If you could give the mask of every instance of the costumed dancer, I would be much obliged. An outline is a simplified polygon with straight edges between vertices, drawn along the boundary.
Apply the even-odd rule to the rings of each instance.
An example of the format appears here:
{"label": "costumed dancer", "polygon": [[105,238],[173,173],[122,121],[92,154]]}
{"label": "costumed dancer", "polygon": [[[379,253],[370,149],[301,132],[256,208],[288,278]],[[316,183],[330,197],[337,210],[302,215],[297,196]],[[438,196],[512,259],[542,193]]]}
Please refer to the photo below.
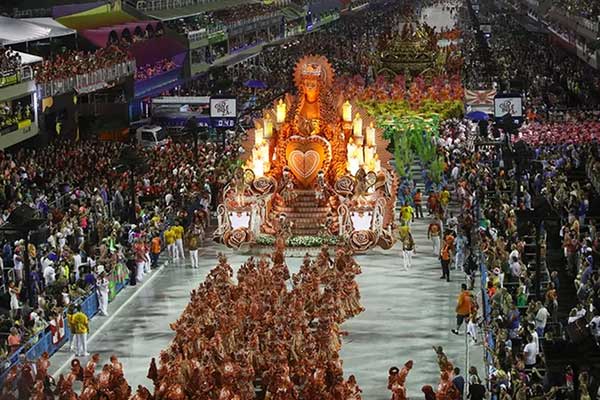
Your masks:
{"label": "costumed dancer", "polygon": [[409,230],[406,235],[405,234],[402,240],[403,253],[403,257],[404,269],[407,270],[412,266],[412,257],[415,250],[415,243],[412,235]]}
{"label": "costumed dancer", "polygon": [[289,167],[284,167],[282,177],[282,188],[281,195],[285,203],[286,204],[290,204],[297,197],[297,193],[295,192],[295,188],[291,172]]}
{"label": "costumed dancer", "polygon": [[315,193],[315,197],[318,203],[321,204],[325,201],[326,197],[326,193],[327,185],[325,179],[325,174],[323,170],[319,170],[317,174]]}
{"label": "costumed dancer", "polygon": [[432,240],[433,252],[435,256],[439,256],[441,250],[440,246],[441,242],[441,226],[437,220],[433,220],[430,224],[428,228],[428,239]]}
{"label": "costumed dancer", "polygon": [[190,232],[187,239],[187,246],[189,250],[192,268],[198,268],[199,264],[198,263],[198,253],[200,245],[200,240],[199,238],[201,231],[198,227],[198,225],[195,225]]}

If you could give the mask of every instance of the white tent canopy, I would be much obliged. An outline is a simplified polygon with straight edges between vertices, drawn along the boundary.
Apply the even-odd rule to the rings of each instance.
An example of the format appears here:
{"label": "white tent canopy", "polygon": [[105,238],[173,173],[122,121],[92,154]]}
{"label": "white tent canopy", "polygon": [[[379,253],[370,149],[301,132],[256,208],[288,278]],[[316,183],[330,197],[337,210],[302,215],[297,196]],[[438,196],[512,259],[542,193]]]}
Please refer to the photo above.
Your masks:
{"label": "white tent canopy", "polygon": [[54,37],[58,37],[77,33],[77,32],[62,25],[56,21],[50,18],[17,19],[0,16],[0,44],[5,46],[13,44],[28,42],[47,39]]}

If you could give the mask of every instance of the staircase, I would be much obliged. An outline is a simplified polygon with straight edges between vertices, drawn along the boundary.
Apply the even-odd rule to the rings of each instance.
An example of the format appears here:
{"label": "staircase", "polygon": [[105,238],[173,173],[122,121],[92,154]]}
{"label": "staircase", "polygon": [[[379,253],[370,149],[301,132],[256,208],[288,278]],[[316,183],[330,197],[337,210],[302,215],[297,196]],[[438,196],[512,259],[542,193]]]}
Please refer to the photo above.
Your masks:
{"label": "staircase", "polygon": [[294,236],[315,236],[320,234],[321,226],[325,221],[327,214],[330,209],[327,205],[320,206],[315,197],[315,191],[311,189],[303,190],[298,189],[294,192],[298,195],[291,203],[284,206],[279,205],[275,205],[274,210],[276,214],[285,213],[289,221],[293,222],[293,226],[292,231]]}

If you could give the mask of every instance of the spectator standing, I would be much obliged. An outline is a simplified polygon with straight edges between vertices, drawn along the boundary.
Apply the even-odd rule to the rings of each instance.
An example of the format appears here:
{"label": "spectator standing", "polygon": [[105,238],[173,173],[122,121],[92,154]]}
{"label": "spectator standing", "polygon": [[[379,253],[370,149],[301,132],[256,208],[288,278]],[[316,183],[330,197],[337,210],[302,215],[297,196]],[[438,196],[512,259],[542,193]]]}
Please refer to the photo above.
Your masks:
{"label": "spectator standing", "polygon": [[9,288],[10,303],[10,307],[11,317],[16,318],[19,308],[20,310],[20,305],[18,297],[19,297],[21,290],[21,283],[17,286],[14,281],[10,281],[8,286]]}
{"label": "spectator standing", "polygon": [[537,347],[531,335],[528,335],[526,339],[527,339],[527,343],[523,349],[523,357],[525,364],[525,368],[532,368],[536,365],[537,359]]}
{"label": "spectator standing", "polygon": [[150,249],[151,267],[155,269],[158,265],[158,261],[161,251],[161,240],[159,235],[155,234],[151,241]]}
{"label": "spectator standing", "polygon": [[87,351],[87,336],[89,332],[89,322],[88,318],[81,310],[81,306],[77,305],[75,308],[75,312],[71,318],[71,322],[73,331],[74,339],[76,350],[76,355],[80,357],[87,356],[90,354]]}
{"label": "spectator standing", "polygon": [[460,368],[456,367],[454,369],[454,377],[452,381],[454,385],[458,390],[460,394],[460,398],[461,400],[464,396],[465,379],[460,374]]}
{"label": "spectator standing", "polygon": [[459,330],[466,318],[468,318],[471,313],[473,308],[473,304],[471,294],[468,290],[466,284],[461,284],[461,292],[458,297],[457,301],[456,312],[456,320],[457,326],[455,330],[454,328],[451,332],[457,335],[459,334]]}
{"label": "spectator standing", "polygon": [[470,400],[484,400],[486,391],[485,387],[482,383],[477,371],[476,367],[472,366],[469,368],[468,381],[469,389],[467,398]]}
{"label": "spectator standing", "polygon": [[100,311],[100,315],[104,316],[108,316],[109,289],[109,281],[104,272],[100,274],[100,275],[96,283],[96,287]]}

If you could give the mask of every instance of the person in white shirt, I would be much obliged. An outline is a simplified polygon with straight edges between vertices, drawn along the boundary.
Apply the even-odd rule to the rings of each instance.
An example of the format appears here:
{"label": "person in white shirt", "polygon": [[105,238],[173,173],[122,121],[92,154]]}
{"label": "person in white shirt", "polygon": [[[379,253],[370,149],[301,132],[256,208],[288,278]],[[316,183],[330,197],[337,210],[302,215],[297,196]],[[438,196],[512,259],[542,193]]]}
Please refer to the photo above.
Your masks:
{"label": "person in white shirt", "polygon": [[15,281],[18,283],[22,281],[23,279],[23,272],[24,264],[23,260],[22,255],[21,256],[22,251],[21,247],[17,247],[14,252],[13,259],[13,263],[15,275]]}
{"label": "person in white shirt", "polygon": [[[100,315],[104,316],[108,316],[109,289],[109,281],[107,278],[105,273],[101,273],[96,283],[97,293],[100,311]],[[104,269],[102,266],[102,270]]]}
{"label": "person in white shirt", "polygon": [[513,244],[512,246],[512,250],[509,254],[509,260],[515,259],[515,257],[518,261],[520,257],[520,255],[518,251],[516,245]]}
{"label": "person in white shirt", "polygon": [[539,336],[537,332],[536,332],[534,328],[534,324],[531,324],[529,330],[533,340],[533,343],[535,343],[536,349],[536,356],[540,353],[540,349]]}
{"label": "person in white shirt", "polygon": [[44,267],[43,272],[43,276],[45,283],[46,287],[48,287],[52,285],[56,280],[56,275],[54,267],[54,262],[50,261],[44,264],[47,265]]}
{"label": "person in white shirt", "polygon": [[576,308],[573,308],[570,312],[568,320],[568,324],[571,324],[575,322],[583,316],[578,315],[577,310]]}
{"label": "person in white shirt", "polygon": [[511,273],[511,275],[515,278],[519,278],[521,275],[522,269],[521,264],[517,257],[513,257],[515,258],[510,258],[509,266]]}
{"label": "person in white shirt", "polygon": [[458,164],[456,164],[452,170],[451,172],[451,176],[453,180],[454,181],[458,180],[458,176],[460,172],[460,169]]}
{"label": "person in white shirt", "polygon": [[588,325],[589,328],[591,333],[595,340],[597,345],[600,346],[600,315],[595,315],[592,319]]}
{"label": "person in white shirt", "polygon": [[523,356],[526,368],[530,368],[534,367],[537,361],[536,359],[537,355],[537,347],[530,334],[527,338],[527,342],[528,342],[525,346],[523,350]]}
{"label": "person in white shirt", "polygon": [[79,280],[80,267],[84,264],[83,263],[82,257],[80,252],[78,252],[73,255],[73,271],[75,274],[75,280]]}
{"label": "person in white shirt", "polygon": [[543,337],[548,318],[550,314],[546,307],[539,301],[537,302],[538,310],[535,317],[535,329],[539,337]]}

